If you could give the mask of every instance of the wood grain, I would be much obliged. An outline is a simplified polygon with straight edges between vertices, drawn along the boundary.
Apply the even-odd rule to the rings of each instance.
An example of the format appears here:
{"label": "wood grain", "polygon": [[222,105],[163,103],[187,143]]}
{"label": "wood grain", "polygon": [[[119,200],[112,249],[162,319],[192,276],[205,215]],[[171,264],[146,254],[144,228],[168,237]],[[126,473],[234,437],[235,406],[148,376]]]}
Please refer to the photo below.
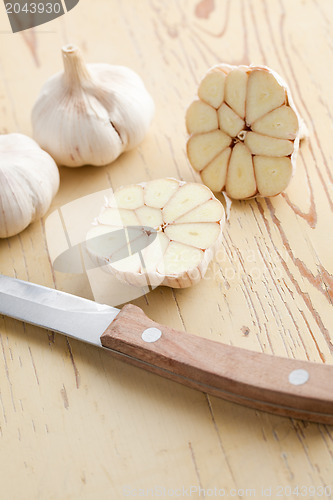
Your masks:
{"label": "wood grain", "polygon": [[[331,0],[173,0],[167,3],[162,0],[83,0],[66,16],[23,34],[12,35],[3,5],[0,9],[0,131],[31,134],[30,110],[45,79],[61,69],[60,45],[70,42],[80,44],[87,62],[105,62],[128,65],[141,75],[154,98],[157,111],[151,131],[141,146],[105,168],[61,169],[61,187],[50,211],[91,192],[168,175],[189,181],[199,179],[186,162],[184,113],[194,94],[201,77],[211,65],[221,61],[231,64],[267,64],[287,80],[296,104],[309,129],[311,138],[302,145],[295,175],[286,193],[270,200],[261,199],[234,203],[221,250],[201,284],[186,290],[157,289],[134,302],[152,319],[168,327],[253,351],[332,365],[333,279],[333,172],[332,168],[333,80],[332,30],[333,8]],[[258,497],[262,488],[282,486],[333,487],[333,433],[331,427],[277,417],[229,403],[179,385],[112,359],[107,353],[0,316],[0,443],[1,497],[13,499],[92,499],[123,498],[125,486],[147,488],[159,485],[169,488],[197,485],[207,488],[256,488]],[[0,272],[93,299],[87,276],[53,273],[46,243],[45,220],[36,222],[20,235],[0,242]],[[197,491],[191,498],[200,498]]]}

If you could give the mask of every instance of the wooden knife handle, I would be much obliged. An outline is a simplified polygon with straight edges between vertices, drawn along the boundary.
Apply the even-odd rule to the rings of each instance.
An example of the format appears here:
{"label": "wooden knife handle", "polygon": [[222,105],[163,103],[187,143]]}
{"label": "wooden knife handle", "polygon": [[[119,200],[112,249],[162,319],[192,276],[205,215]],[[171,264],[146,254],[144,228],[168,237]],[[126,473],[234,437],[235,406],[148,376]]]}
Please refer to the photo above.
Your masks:
{"label": "wooden knife handle", "polygon": [[102,346],[113,350],[115,355],[122,355],[125,361],[170,379],[212,395],[253,408],[285,416],[323,423],[333,423],[333,366],[273,356],[227,345],[183,332],[179,332],[150,320],[139,307],[126,304],[101,337]]}

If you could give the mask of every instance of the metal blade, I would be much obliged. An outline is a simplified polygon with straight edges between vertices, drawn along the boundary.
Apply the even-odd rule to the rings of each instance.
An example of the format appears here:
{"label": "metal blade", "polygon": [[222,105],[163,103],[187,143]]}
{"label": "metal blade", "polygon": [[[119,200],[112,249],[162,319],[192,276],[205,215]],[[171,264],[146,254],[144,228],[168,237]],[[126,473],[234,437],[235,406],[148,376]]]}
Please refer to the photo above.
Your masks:
{"label": "metal blade", "polygon": [[0,313],[7,316],[70,336],[101,347],[100,337],[119,312],[119,309],[110,306],[104,305],[60,291],[5,276],[0,275]]}

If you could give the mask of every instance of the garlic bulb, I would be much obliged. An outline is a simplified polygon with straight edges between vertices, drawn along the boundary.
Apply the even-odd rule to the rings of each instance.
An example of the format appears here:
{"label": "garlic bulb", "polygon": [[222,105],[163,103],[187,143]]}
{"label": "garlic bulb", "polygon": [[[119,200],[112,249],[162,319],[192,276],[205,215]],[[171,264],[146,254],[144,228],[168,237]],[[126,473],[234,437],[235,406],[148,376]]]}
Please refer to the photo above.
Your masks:
{"label": "garlic bulb", "polygon": [[[115,191],[114,196],[107,201],[94,225],[87,235],[86,245],[89,252],[107,270],[122,281],[138,287],[162,285],[177,288],[187,287],[200,281],[221,242],[225,216],[223,207],[208,188],[202,184],[182,182],[172,178],[165,178],[139,184],[125,186]],[[144,238],[147,228],[153,228],[157,233],[156,239],[139,254],[137,252],[116,262],[113,256],[122,251],[123,240],[119,240],[119,247],[107,248],[107,244],[96,245],[99,236],[106,235],[111,240],[113,230],[119,232],[119,228],[129,226],[142,228],[142,238]],[[129,233],[129,238],[136,238],[136,246],[140,248],[138,233]],[[129,245],[135,247],[135,242],[128,241]]]}
{"label": "garlic bulb", "polygon": [[6,238],[17,234],[27,227],[30,223],[42,217],[47,211],[59,187],[59,173],[56,163],[46,152],[42,150],[34,140],[22,134],[14,133],[6,135],[0,135],[0,238]]}
{"label": "garlic bulb", "polygon": [[77,47],[69,45],[62,49],[64,71],[51,77],[44,85],[32,111],[33,134],[35,139],[55,160],[60,165],[75,167],[90,164],[96,166],[102,166],[112,162],[122,153],[135,147],[143,140],[150,125],[154,112],[154,104],[141,79],[135,72],[126,67],[106,64],[85,64]]}
{"label": "garlic bulb", "polygon": [[225,191],[228,196],[235,199],[244,199],[256,196],[275,196],[286,188],[292,176],[300,141],[306,134],[305,127],[296,110],[287,85],[277,73],[264,66],[233,66],[222,64],[211,68],[199,85],[198,94],[199,99],[195,100],[187,110],[186,119],[187,130],[190,135],[187,145],[187,154],[192,167],[200,173],[202,181],[213,191]]}

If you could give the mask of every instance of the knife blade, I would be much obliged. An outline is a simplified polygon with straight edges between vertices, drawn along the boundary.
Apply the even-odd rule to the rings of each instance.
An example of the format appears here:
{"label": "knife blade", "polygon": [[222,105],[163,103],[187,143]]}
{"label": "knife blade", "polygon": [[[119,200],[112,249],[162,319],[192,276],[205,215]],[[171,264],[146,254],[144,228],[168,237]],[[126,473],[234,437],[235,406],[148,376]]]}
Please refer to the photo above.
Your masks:
{"label": "knife blade", "polygon": [[101,347],[100,337],[119,312],[119,309],[110,306],[104,305],[60,291],[35,284],[0,275],[0,313],[28,323],[66,335]]}
{"label": "knife blade", "polygon": [[333,423],[333,366],[274,356],[224,344],[184,332],[180,332],[150,320],[140,308],[130,304],[126,305],[120,310],[56,290],[0,275],[0,313],[34,325],[53,330],[108,350],[114,356],[131,364],[185,385],[224,399],[253,408],[284,416],[322,423]]}

